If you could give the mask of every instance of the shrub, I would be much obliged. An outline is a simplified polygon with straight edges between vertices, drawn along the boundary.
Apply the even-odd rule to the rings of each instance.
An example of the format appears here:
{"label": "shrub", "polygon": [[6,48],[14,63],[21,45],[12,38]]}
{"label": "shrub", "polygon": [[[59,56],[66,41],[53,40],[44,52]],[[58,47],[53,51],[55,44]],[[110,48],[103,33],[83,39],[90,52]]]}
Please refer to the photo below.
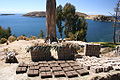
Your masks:
{"label": "shrub", "polygon": [[9,39],[8,38],[10,35],[11,37],[11,28],[9,26],[8,29],[5,29],[0,26],[0,39],[3,38]]}
{"label": "shrub", "polygon": [[35,36],[31,36],[31,40],[34,40],[38,38]]}
{"label": "shrub", "polygon": [[40,38],[44,38],[44,34],[43,30],[40,30],[40,33],[38,37]]}
{"label": "shrub", "polygon": [[26,37],[24,36],[20,36],[16,39],[19,40],[26,40]]}
{"label": "shrub", "polygon": [[10,36],[8,39],[8,40],[10,43],[15,41],[16,39],[16,37],[14,36]]}
{"label": "shrub", "polygon": [[30,39],[31,38],[27,38],[26,36],[26,41],[29,41]]}
{"label": "shrub", "polygon": [[70,39],[70,40],[74,40],[75,38],[74,33],[73,35],[70,31],[68,34],[68,35]]}
{"label": "shrub", "polygon": [[3,44],[7,42],[7,39],[5,38],[1,38],[0,43]]}

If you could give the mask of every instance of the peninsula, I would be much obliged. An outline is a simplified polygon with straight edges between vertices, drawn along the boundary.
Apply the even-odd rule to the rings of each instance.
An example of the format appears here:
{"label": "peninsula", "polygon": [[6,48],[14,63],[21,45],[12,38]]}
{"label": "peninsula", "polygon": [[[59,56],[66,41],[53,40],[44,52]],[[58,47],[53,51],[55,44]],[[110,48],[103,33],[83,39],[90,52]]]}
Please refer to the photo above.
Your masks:
{"label": "peninsula", "polygon": [[[113,22],[114,20],[115,19],[111,16],[99,15],[89,15],[85,13],[80,12],[76,12],[76,15],[80,16],[84,16],[86,20],[87,19],[91,19],[97,21],[102,21]],[[46,17],[46,12],[44,11],[33,11],[35,12],[30,12],[23,15],[23,16],[30,17]]]}
{"label": "peninsula", "polygon": [[[34,17],[46,17],[46,12],[42,11],[33,11],[35,12],[30,12],[23,15],[23,16]],[[76,12],[77,15],[87,17],[88,15],[84,13],[78,12]]]}

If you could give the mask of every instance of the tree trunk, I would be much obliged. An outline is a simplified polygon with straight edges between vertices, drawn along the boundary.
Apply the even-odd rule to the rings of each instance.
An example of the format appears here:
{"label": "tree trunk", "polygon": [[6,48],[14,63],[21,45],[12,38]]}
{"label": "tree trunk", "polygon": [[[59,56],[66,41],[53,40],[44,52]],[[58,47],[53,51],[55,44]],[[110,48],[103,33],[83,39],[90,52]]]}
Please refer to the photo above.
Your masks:
{"label": "tree trunk", "polygon": [[47,21],[46,19],[47,33],[47,39],[45,40],[50,40],[48,41],[53,42],[57,41],[56,36],[56,0],[47,0],[46,7],[46,17]]}

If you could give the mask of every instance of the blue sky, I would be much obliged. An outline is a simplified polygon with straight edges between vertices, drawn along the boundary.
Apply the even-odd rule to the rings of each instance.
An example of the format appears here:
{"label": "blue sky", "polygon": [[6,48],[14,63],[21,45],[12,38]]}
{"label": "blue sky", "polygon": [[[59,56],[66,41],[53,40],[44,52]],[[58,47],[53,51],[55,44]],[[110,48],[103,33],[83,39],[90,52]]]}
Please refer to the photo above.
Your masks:
{"label": "blue sky", "polygon": [[[57,1],[57,5],[64,5],[68,2],[74,5],[75,6],[77,11],[92,15],[98,14],[109,15],[109,12],[114,13],[114,10],[113,10],[116,5],[116,4],[118,0],[55,0]],[[0,13],[25,13],[33,11],[45,11],[46,9],[46,0],[0,0]]]}

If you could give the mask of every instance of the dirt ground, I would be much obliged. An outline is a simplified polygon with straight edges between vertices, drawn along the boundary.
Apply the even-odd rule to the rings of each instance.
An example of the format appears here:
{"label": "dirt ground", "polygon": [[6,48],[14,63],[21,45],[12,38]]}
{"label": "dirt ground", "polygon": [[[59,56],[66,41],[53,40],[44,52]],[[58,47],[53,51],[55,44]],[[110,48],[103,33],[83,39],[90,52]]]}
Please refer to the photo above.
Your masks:
{"label": "dirt ground", "polygon": [[[6,56],[4,51],[16,51],[17,53],[16,57],[17,57],[19,63],[22,62],[28,63],[32,61],[31,60],[30,53],[28,53],[26,52],[27,48],[33,45],[38,42],[41,43],[39,42],[43,43],[45,41],[43,40],[39,39],[37,40],[25,41],[23,40],[17,41],[10,43],[9,44],[9,45],[4,44],[0,44],[0,80],[41,80],[40,76],[38,77],[28,77],[26,73],[22,74],[16,74],[16,69],[18,65],[17,63],[13,64],[11,64],[5,63],[5,56]],[[89,80],[93,77],[98,76],[104,76],[108,74],[120,73],[120,71],[111,71],[107,73],[91,74],[86,76],[80,77],[82,76],[74,78],[68,78],[70,79],[66,78],[49,78],[45,80]],[[43,78],[42,80],[44,80]]]}

